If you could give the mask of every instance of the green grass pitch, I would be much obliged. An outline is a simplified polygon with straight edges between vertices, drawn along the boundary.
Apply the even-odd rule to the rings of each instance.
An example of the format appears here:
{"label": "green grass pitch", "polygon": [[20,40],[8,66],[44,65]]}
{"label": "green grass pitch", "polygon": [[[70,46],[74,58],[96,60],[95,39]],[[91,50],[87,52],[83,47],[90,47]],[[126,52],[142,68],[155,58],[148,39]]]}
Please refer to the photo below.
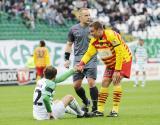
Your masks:
{"label": "green grass pitch", "polygon": [[[1,86],[0,89],[0,125],[160,125],[160,81],[148,81],[146,86],[144,88],[140,87],[134,88],[132,82],[123,82],[123,93],[119,114],[120,116],[117,118],[110,118],[106,117],[107,113],[108,114],[112,107],[112,85],[110,88],[110,95],[108,99],[105,107],[105,117],[90,118],[86,118],[78,119],[74,116],[68,115],[66,115],[64,119],[56,120],[37,121],[32,118],[32,97],[33,93],[34,85],[22,86]],[[70,85],[61,86],[57,86],[57,87],[55,99],[60,98],[61,98],[66,94],[70,94],[74,95],[79,102],[81,104],[82,104],[79,99],[76,95],[72,86]],[[84,85],[87,95],[89,95],[88,86]],[[100,88],[100,85],[98,85],[98,88]]]}

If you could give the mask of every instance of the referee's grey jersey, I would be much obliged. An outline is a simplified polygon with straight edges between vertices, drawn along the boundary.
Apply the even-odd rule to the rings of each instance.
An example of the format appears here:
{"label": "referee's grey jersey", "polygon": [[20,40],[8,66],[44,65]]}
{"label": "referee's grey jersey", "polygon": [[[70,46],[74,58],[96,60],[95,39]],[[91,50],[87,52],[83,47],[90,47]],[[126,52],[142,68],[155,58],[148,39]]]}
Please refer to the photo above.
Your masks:
{"label": "referee's grey jersey", "polygon": [[[87,51],[90,39],[89,38],[89,27],[83,27],[79,24],[75,24],[77,25],[72,26],[68,34],[68,40],[69,42],[73,42],[74,44],[74,64],[77,64],[81,59],[85,53]],[[97,59],[96,54],[88,63],[86,66],[86,68],[96,68],[97,63]]]}

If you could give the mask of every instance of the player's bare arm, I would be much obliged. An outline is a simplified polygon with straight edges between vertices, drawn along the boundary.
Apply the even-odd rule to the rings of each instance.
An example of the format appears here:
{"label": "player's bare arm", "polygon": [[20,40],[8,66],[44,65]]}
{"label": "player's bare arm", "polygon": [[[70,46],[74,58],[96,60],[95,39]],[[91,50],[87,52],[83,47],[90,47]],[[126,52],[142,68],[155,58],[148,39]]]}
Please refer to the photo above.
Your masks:
{"label": "player's bare arm", "polygon": [[64,67],[69,68],[70,62],[69,60],[72,49],[72,45],[73,43],[68,41],[66,45],[65,52],[65,60]]}

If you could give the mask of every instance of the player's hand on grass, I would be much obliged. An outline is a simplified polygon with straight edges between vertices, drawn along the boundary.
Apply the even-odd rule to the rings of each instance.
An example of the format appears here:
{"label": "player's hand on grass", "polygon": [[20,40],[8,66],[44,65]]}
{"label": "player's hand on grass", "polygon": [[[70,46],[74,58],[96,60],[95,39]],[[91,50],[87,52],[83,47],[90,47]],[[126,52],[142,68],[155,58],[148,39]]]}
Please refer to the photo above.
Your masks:
{"label": "player's hand on grass", "polygon": [[64,63],[64,67],[67,68],[69,68],[70,62],[70,60],[66,60]]}
{"label": "player's hand on grass", "polygon": [[54,116],[53,118],[52,113],[48,113],[50,119],[54,119]]}

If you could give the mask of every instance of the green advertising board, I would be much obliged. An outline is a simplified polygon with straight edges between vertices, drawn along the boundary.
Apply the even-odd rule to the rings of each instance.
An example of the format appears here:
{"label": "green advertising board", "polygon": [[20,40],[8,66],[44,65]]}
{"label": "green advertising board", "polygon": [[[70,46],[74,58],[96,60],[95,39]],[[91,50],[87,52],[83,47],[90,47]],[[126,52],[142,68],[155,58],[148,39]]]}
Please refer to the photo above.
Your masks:
{"label": "green advertising board", "polygon": [[160,60],[160,39],[146,39],[145,41],[146,49],[147,47],[148,57],[151,58],[156,58]]}

